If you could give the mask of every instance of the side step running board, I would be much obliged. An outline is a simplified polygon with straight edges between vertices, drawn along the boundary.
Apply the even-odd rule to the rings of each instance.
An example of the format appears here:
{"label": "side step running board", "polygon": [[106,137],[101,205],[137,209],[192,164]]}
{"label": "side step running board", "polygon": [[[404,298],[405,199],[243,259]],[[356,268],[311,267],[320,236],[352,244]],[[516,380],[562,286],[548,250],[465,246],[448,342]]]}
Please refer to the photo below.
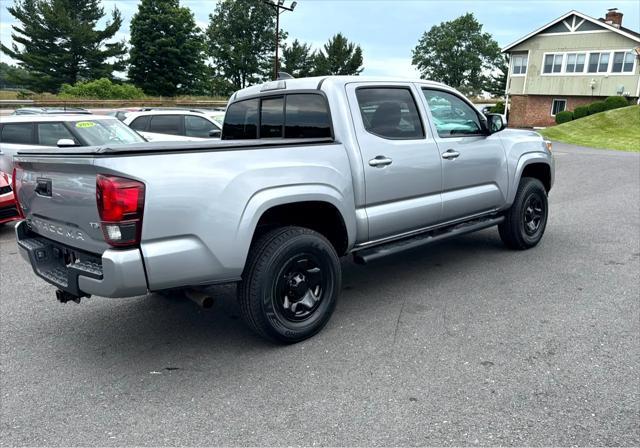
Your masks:
{"label": "side step running board", "polygon": [[354,253],[354,261],[359,264],[365,264],[371,261],[390,255],[429,244],[438,241],[452,237],[462,235],[484,229],[499,224],[504,221],[503,215],[498,217],[488,218],[470,221],[445,228],[436,229],[419,234],[415,236],[383,244],[375,247],[363,249]]}

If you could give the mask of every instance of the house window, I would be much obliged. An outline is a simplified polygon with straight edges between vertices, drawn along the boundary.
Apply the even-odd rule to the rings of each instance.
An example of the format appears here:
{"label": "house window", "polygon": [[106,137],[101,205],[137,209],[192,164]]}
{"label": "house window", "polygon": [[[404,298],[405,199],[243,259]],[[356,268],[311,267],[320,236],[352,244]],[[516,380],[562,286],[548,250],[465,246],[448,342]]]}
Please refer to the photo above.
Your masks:
{"label": "house window", "polygon": [[589,59],[588,70],[589,73],[607,73],[608,69],[610,53],[590,53]]}
{"label": "house window", "polygon": [[563,111],[566,110],[566,106],[567,100],[565,99],[554,99],[552,104],[551,115],[554,116],[558,113]]}
{"label": "house window", "polygon": [[517,75],[522,75],[526,74],[527,65],[528,59],[528,55],[514,55],[512,59],[512,74]]}
{"label": "house window", "polygon": [[563,54],[549,54],[545,56],[543,73],[547,74],[552,73],[560,73],[562,68]]}
{"label": "house window", "polygon": [[613,58],[612,73],[632,73],[634,65],[634,54],[631,52],[615,52]]}
{"label": "house window", "polygon": [[584,72],[585,63],[586,55],[585,53],[567,53],[567,58],[565,70],[568,73],[580,73]]}

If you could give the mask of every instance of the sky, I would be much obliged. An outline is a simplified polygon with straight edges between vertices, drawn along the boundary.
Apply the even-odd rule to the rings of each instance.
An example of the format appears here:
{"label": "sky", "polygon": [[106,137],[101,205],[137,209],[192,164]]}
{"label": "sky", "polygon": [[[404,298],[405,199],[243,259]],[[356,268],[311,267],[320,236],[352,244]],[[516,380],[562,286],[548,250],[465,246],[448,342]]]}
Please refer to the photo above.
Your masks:
{"label": "sky", "polygon": [[[450,20],[471,11],[483,26],[483,31],[491,33],[496,41],[503,47],[573,9],[596,18],[603,17],[607,9],[615,7],[624,13],[623,26],[638,31],[640,27],[640,0],[587,0],[577,1],[555,0],[534,1],[516,0],[449,0],[445,1],[427,0],[299,0],[295,12],[286,12],[281,17],[281,27],[289,33],[289,40],[298,39],[319,49],[334,34],[341,32],[349,39],[362,47],[364,55],[364,75],[417,77],[417,73],[411,63],[411,54],[423,33],[441,22]],[[138,0],[102,0],[106,11],[117,7],[123,15],[123,26],[117,36],[117,40],[128,39],[130,19],[137,10]],[[214,11],[217,0],[182,0],[181,4],[193,10],[198,25],[203,28],[207,26],[209,14]],[[11,24],[15,21],[6,9],[13,4],[13,0],[0,0],[0,41],[6,45],[11,44]],[[0,60],[11,63],[6,55],[0,55]]]}

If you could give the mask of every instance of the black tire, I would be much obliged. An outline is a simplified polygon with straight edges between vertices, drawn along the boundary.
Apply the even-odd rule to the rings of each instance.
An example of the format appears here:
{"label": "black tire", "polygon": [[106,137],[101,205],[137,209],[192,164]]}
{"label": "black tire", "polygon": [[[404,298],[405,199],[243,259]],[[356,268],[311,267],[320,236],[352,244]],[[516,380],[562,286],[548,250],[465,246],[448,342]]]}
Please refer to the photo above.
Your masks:
{"label": "black tire", "polygon": [[514,202],[505,215],[505,219],[499,226],[499,234],[504,244],[511,249],[520,250],[528,249],[537,245],[543,236],[546,227],[548,215],[548,203],[546,190],[541,181],[535,178],[526,177],[521,179]]}
{"label": "black tire", "polygon": [[260,236],[251,246],[242,280],[238,288],[238,299],[242,316],[250,328],[260,336],[281,343],[295,343],[306,339],[318,333],[326,324],[334,311],[341,286],[341,266],[335,250],[329,241],[320,234],[310,229],[290,226],[271,230]]}

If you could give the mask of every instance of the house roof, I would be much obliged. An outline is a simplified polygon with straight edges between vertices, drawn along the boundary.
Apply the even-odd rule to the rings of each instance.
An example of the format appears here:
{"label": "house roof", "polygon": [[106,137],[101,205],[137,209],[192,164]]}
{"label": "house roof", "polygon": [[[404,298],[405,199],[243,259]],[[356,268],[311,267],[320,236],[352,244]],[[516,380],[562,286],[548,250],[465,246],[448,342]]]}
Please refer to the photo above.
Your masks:
{"label": "house roof", "polygon": [[503,48],[502,52],[506,52],[523,42],[534,36],[574,15],[579,18],[599,26],[606,30],[614,32],[624,36],[636,42],[640,43],[640,33],[637,32],[624,27],[618,28],[603,21],[603,19],[596,19],[575,10],[571,10],[562,16],[526,35]]}

